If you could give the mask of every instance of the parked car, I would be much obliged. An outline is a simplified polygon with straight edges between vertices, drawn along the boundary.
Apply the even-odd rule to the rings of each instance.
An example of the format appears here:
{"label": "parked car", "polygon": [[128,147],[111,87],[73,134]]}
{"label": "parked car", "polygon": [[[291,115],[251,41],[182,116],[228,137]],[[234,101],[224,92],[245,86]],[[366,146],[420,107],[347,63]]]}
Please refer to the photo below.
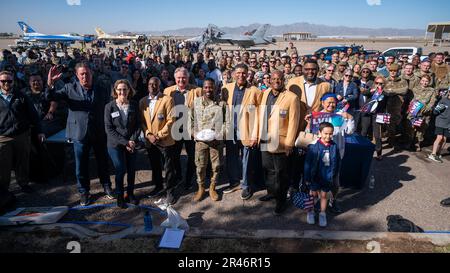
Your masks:
{"label": "parked car", "polygon": [[409,59],[410,63],[411,62],[414,55],[418,54],[421,56],[421,60],[422,60],[428,57],[427,56],[423,56],[423,52],[422,48],[414,47],[397,47],[393,48],[389,48],[380,55],[386,58],[389,57],[394,57],[399,58],[399,57],[407,55]]}
{"label": "parked car", "polygon": [[331,61],[332,58],[331,57],[333,53],[337,51],[346,52],[348,48],[352,47],[351,48],[353,49],[353,53],[360,52],[364,52],[364,50],[362,46],[332,46],[330,47],[325,47],[321,48],[314,53],[314,55],[319,56],[322,54],[325,54],[325,60],[327,60]]}

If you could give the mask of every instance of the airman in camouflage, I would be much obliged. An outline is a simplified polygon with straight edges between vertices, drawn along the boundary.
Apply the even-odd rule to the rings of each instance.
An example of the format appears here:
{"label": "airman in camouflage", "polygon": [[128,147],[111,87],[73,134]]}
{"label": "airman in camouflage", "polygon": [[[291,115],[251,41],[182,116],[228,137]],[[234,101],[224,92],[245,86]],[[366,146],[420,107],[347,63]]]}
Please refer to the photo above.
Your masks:
{"label": "airman in camouflage", "polygon": [[[418,86],[414,87],[413,92],[414,96],[413,100],[421,102],[424,106],[423,107],[418,114],[417,117],[423,120],[421,127],[411,125],[410,129],[411,137],[411,148],[413,148],[417,151],[421,151],[422,145],[424,138],[425,133],[430,123],[431,118],[432,114],[436,101],[436,96],[435,89],[428,86],[432,79],[427,75],[425,75],[421,78]],[[416,140],[417,139],[419,146],[416,150],[415,146]],[[409,114],[407,118],[411,120],[413,117]]]}
{"label": "airman in camouflage", "polygon": [[431,70],[434,74],[435,72],[436,80],[436,86],[435,86],[437,90],[444,89],[448,89],[450,70],[450,66],[444,63],[444,54],[442,53],[437,53],[431,66]]}
{"label": "airman in camouflage", "polygon": [[336,70],[334,74],[333,75],[333,79],[334,79],[338,82],[342,81],[344,77],[344,72],[347,68],[348,64],[347,62],[340,62],[338,65]]}
{"label": "airman in camouflage", "polygon": [[402,112],[403,101],[402,97],[406,95],[408,90],[408,83],[404,80],[397,76],[399,68],[398,64],[392,64],[389,69],[389,73],[390,75],[386,81],[386,83],[384,91],[388,98],[386,106],[386,110],[391,116],[390,123],[387,127],[388,139],[390,145],[394,147],[395,138],[397,131],[397,127],[400,123],[402,118],[401,112]]}
{"label": "airman in camouflage", "polygon": [[414,65],[410,64],[406,64],[401,74],[400,78],[404,80],[408,83],[408,90],[405,96],[401,97],[403,104],[401,114],[402,112],[402,118],[401,125],[402,133],[401,131],[402,142],[409,144],[411,137],[409,127],[410,129],[410,120],[409,122],[407,111],[409,107],[410,103],[414,96],[412,89],[417,85],[420,80],[414,73]]}
{"label": "airman in camouflage", "polygon": [[[416,77],[420,78],[425,75],[428,75],[431,79],[430,85],[428,86],[435,88],[436,86],[436,78],[435,74],[431,71],[431,64],[429,60],[425,60],[421,62],[420,66],[420,70],[421,71],[415,72]],[[418,83],[418,81],[416,84],[417,87]]]}
{"label": "airman in camouflage", "polygon": [[[194,106],[190,111],[188,124],[191,133],[196,141],[195,148],[195,159],[197,174],[198,191],[194,198],[195,203],[201,201],[205,192],[206,169],[210,158],[212,167],[212,175],[209,190],[209,195],[213,201],[218,201],[219,197],[215,189],[223,159],[223,142],[226,131],[227,122],[226,106],[224,102],[217,103],[216,97],[215,84],[213,79],[206,79],[202,90],[203,96],[194,100]],[[206,130],[211,130],[215,132],[215,136],[214,140],[199,139],[198,133]]]}

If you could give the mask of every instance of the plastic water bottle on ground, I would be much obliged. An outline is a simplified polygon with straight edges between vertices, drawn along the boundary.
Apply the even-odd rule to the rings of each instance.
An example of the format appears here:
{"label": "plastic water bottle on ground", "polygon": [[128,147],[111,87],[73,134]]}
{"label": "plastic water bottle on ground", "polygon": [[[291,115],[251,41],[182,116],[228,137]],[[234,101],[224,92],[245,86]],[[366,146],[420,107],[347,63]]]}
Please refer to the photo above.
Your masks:
{"label": "plastic water bottle on ground", "polygon": [[144,219],[144,228],[145,232],[151,232],[153,228],[152,222],[152,218],[149,212],[147,212],[149,211],[145,212]]}

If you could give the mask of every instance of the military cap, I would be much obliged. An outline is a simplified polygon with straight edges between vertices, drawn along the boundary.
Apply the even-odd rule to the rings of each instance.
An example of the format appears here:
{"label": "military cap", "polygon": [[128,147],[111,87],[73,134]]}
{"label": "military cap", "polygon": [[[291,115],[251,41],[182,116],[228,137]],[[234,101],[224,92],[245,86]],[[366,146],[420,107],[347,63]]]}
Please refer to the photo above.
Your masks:
{"label": "military cap", "polygon": [[363,65],[361,70],[365,70],[366,69],[370,70],[370,65],[369,64],[365,64]]}
{"label": "military cap", "polygon": [[348,63],[344,61],[341,62],[337,65],[342,66],[348,66]]}

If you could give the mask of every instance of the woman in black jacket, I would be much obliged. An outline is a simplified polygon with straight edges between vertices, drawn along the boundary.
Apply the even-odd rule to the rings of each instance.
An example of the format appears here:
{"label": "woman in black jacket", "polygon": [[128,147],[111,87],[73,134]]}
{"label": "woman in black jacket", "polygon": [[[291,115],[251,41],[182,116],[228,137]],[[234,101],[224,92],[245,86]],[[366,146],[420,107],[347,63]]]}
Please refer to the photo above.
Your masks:
{"label": "woman in black jacket", "polygon": [[[107,135],[107,140],[108,152],[113,162],[115,169],[115,178],[117,198],[117,205],[121,208],[126,208],[126,201],[136,205],[138,202],[134,195],[135,167],[136,156],[135,147],[137,141],[140,133],[140,126],[138,106],[137,102],[131,100],[134,94],[131,84],[126,80],[118,80],[114,85],[112,95],[114,99],[105,106],[105,128]],[[127,174],[127,191],[124,197],[124,178],[126,172]]]}
{"label": "woman in black jacket", "polygon": [[375,139],[376,151],[377,155],[376,159],[381,162],[382,158],[382,133],[383,125],[376,122],[377,114],[382,114],[386,113],[386,98],[384,98],[386,94],[383,90],[386,81],[383,76],[379,76],[375,78],[375,79],[371,88],[365,88],[361,94],[367,97],[368,101],[372,101],[375,92],[381,92],[380,96],[376,99],[377,101],[377,106],[375,110],[367,109],[368,111],[360,114],[370,116],[370,118],[362,120],[362,128],[363,133],[362,136],[367,137],[368,130],[372,125],[373,137]]}

